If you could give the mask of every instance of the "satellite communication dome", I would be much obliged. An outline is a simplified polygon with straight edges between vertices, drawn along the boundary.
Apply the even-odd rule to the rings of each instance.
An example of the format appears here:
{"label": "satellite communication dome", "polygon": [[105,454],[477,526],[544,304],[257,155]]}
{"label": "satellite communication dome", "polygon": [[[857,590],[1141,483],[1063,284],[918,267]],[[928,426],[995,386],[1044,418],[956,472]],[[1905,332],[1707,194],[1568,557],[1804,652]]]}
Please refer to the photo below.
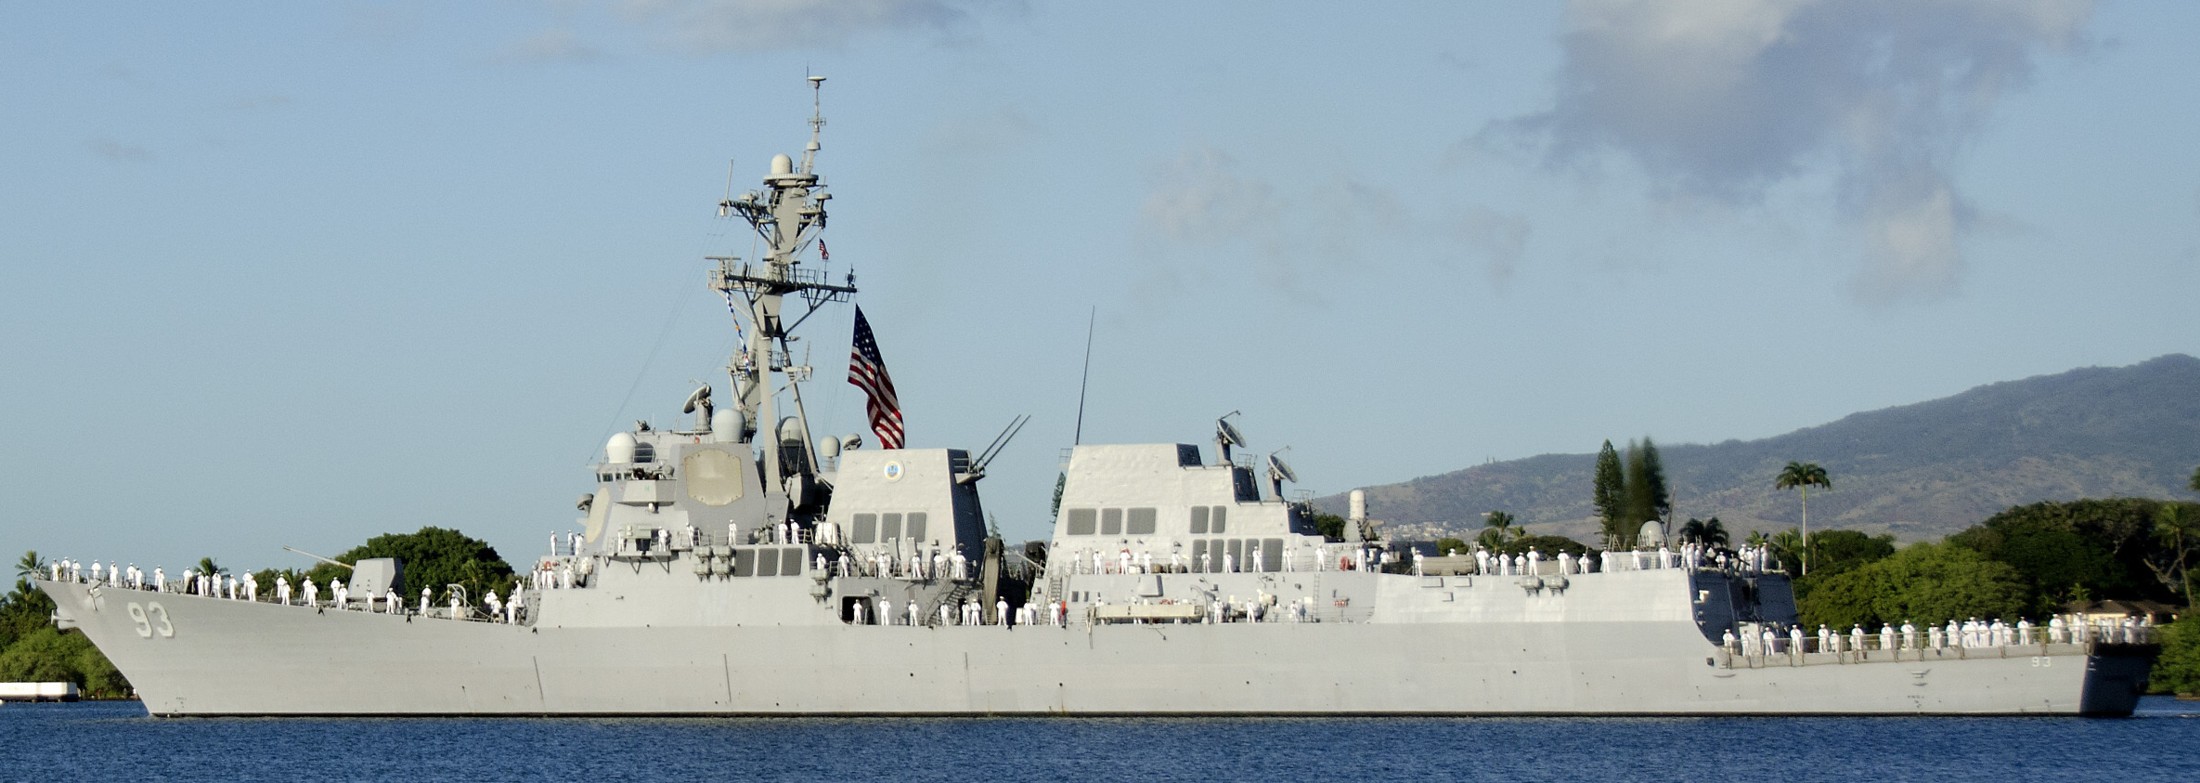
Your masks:
{"label": "satellite communication dome", "polygon": [[818,452],[820,457],[828,459],[838,458],[841,448],[841,442],[839,436],[827,436],[818,443]]}
{"label": "satellite communication dome", "polygon": [[738,441],[745,422],[742,414],[738,410],[729,408],[714,411],[710,420],[711,441],[718,443],[729,443]]}
{"label": "satellite communication dome", "polygon": [[631,463],[634,459],[637,441],[631,433],[621,432],[611,437],[605,448],[606,463]]}
{"label": "satellite communication dome", "polygon": [[779,154],[772,157],[770,173],[775,176],[792,174],[793,169],[793,163],[791,158],[784,154]]}
{"label": "satellite communication dome", "polygon": [[1643,523],[1638,534],[1638,545],[1647,548],[1652,548],[1664,546],[1666,542],[1662,525],[1657,520],[1651,520]]}
{"label": "satellite communication dome", "polygon": [[778,429],[779,439],[783,442],[793,443],[803,441],[805,430],[801,418],[790,416],[781,419]]}

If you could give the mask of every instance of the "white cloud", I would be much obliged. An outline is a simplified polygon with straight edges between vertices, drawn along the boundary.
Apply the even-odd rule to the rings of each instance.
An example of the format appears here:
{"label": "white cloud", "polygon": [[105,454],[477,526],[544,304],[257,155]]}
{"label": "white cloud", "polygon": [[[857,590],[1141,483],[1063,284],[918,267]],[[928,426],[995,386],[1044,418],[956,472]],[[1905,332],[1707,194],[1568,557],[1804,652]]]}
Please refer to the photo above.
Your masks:
{"label": "white cloud", "polygon": [[1278,226],[1282,206],[1272,184],[1245,176],[1232,156],[1212,148],[1191,149],[1161,169],[1158,181],[1141,208],[1146,222],[1163,236],[1174,241],[1207,244],[1270,236]]}
{"label": "white cloud", "polygon": [[94,154],[109,160],[121,162],[144,162],[152,160],[153,154],[144,147],[124,143],[111,138],[99,137],[87,141],[87,146]]}
{"label": "white cloud", "polygon": [[689,48],[705,51],[763,51],[839,45],[858,35],[876,32],[913,29],[952,35],[967,27],[977,10],[1020,9],[1021,0],[627,0],[620,5],[630,16],[664,26],[670,38]]}
{"label": "white cloud", "polygon": [[2028,83],[2037,54],[2080,47],[2092,0],[1575,0],[1569,8],[1566,57],[1553,108],[1493,127],[1539,145],[1550,163],[1586,164],[1605,151],[1627,155],[1659,182],[1660,195],[1754,204],[1772,187],[1819,165],[1834,165],[1841,196],[1838,215],[1855,229],[1866,257],[1856,279],[1855,293],[1868,302],[1943,296],[1955,290],[1964,266],[1960,242],[1972,223],[1952,177],[1960,152],[1978,133],[2004,94]]}
{"label": "white cloud", "polygon": [[554,29],[544,31],[507,46],[494,57],[497,62],[514,64],[574,63],[595,61],[603,58],[603,52],[581,40],[569,30]]}
{"label": "white cloud", "polygon": [[1524,217],[1479,206],[1470,206],[1458,216],[1454,231],[1458,237],[1482,256],[1484,271],[1493,287],[1503,288],[1516,273],[1533,226]]}

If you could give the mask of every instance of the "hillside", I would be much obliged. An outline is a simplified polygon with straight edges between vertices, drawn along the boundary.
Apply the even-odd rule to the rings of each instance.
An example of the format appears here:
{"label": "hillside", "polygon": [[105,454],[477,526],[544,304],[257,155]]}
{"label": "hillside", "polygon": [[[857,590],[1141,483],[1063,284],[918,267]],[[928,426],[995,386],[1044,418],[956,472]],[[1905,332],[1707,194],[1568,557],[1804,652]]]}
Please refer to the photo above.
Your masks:
{"label": "hillside", "polygon": [[[1784,529],[1800,522],[1796,493],[1772,489],[1773,476],[1790,460],[1817,462],[1833,476],[1835,491],[1811,493],[1812,526],[1891,533],[1903,540],[1929,539],[1955,532],[2009,506],[2040,501],[2127,496],[2187,497],[2186,483],[2200,462],[2200,359],[2175,353],[2124,368],[2088,368],[1978,387],[1950,397],[1863,413],[1771,438],[1706,445],[1659,444],[1679,519],[1718,516],[1733,531]],[[1540,456],[1484,465],[1369,489],[1372,516],[1388,521],[1400,535],[1416,536],[1433,527],[1470,532],[1487,510],[1507,510],[1540,533],[1559,533],[1594,543],[1596,526],[1589,510],[1594,453]],[[1341,495],[1317,501],[1326,510],[1342,511]]]}

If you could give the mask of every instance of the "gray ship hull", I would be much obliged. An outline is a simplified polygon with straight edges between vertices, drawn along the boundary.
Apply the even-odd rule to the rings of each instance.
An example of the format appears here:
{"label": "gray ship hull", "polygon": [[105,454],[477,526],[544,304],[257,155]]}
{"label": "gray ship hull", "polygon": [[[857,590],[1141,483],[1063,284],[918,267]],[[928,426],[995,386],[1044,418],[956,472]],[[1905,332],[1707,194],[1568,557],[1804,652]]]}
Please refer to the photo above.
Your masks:
{"label": "gray ship hull", "polygon": [[1741,658],[1708,643],[1692,623],[1678,620],[1079,625],[1065,627],[780,625],[581,627],[507,625],[337,611],[41,582],[68,620],[84,631],[131,680],[153,715],[1306,715],[2129,714],[2145,677],[2147,658],[2071,644],[1904,652],[1909,657],[1856,660],[1849,654]]}

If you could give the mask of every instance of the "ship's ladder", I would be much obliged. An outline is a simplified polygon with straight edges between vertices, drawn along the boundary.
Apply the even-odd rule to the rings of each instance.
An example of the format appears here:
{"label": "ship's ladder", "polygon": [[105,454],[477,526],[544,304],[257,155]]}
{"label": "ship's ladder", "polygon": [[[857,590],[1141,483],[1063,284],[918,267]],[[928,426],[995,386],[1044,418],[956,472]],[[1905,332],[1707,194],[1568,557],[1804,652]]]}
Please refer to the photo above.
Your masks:
{"label": "ship's ladder", "polygon": [[948,606],[959,615],[961,605],[972,593],[976,586],[972,581],[953,582],[950,589],[942,592],[934,593],[934,598],[926,603],[920,613],[919,623],[926,626],[937,626],[941,624],[937,613],[941,606]]}

